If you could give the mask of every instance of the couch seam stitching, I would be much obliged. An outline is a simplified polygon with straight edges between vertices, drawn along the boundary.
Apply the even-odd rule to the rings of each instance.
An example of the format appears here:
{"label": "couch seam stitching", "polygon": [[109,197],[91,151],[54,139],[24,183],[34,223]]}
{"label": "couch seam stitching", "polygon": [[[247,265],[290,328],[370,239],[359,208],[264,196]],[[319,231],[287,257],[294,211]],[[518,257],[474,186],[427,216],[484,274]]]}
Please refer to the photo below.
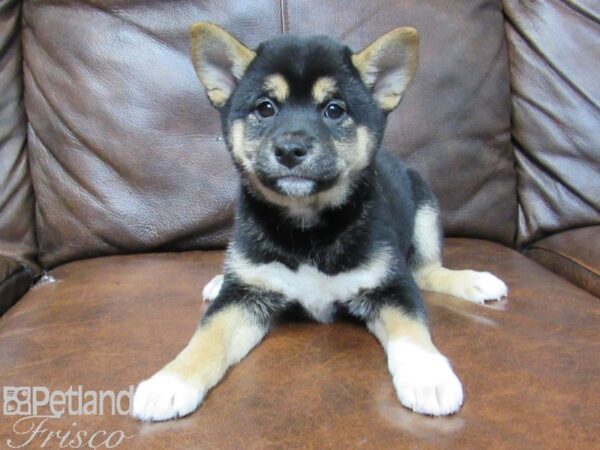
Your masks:
{"label": "couch seam stitching", "polygon": [[525,253],[529,253],[531,250],[535,251],[546,252],[560,257],[570,262],[588,272],[596,278],[600,279],[600,273],[598,273],[593,269],[587,266],[586,264],[578,262],[578,261],[560,252],[540,247],[533,246]]}

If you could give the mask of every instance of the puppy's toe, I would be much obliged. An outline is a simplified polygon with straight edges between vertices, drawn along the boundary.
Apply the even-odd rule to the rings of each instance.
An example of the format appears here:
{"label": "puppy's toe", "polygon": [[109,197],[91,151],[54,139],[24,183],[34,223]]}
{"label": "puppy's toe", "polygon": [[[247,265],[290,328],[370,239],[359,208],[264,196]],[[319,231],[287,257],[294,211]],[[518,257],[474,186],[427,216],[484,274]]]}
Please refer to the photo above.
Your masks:
{"label": "puppy's toe", "polygon": [[204,390],[196,388],[185,382],[173,374],[167,374],[159,372],[147,380],[140,383],[136,390],[133,401],[133,416],[141,420],[148,421],[162,421],[184,416],[190,413],[196,409],[202,401],[204,394]]}
{"label": "puppy's toe", "polygon": [[505,283],[494,275],[488,272],[480,272],[469,270],[464,272],[463,289],[463,293],[462,297],[468,300],[478,303],[484,303],[485,301],[498,300],[507,296],[507,287]]}
{"label": "puppy's toe", "polygon": [[223,276],[224,275],[220,274],[216,276],[208,283],[207,283],[203,290],[203,299],[206,301],[213,301],[218,295],[221,289],[223,282]]}
{"label": "puppy's toe", "polygon": [[393,373],[393,381],[399,399],[402,404],[415,412],[428,415],[439,416],[449,415],[458,411],[463,403],[463,391],[461,383],[455,374],[446,358],[440,354],[424,354],[416,361],[407,362],[398,366]]}

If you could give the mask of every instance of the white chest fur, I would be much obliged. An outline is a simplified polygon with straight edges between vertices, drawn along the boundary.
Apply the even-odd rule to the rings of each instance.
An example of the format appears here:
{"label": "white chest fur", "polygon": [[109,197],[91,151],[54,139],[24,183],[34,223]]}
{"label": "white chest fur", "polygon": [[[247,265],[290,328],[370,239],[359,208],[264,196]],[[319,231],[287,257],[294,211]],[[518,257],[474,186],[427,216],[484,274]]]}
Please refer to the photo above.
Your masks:
{"label": "white chest fur", "polygon": [[362,290],[378,287],[387,275],[392,257],[388,250],[381,250],[364,263],[351,270],[333,275],[328,275],[309,265],[302,265],[294,271],[278,261],[265,264],[253,264],[235,251],[230,252],[227,264],[228,269],[235,273],[244,283],[262,289],[282,294],[286,299],[300,303],[316,320],[323,322],[331,320],[332,306],[334,302],[345,302],[351,300]]}

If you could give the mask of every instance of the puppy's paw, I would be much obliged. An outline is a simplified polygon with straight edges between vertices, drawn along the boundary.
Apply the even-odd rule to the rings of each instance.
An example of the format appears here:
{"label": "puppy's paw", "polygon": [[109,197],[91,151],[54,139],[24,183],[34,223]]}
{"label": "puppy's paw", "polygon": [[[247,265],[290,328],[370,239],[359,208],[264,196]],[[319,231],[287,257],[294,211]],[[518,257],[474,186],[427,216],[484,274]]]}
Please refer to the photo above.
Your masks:
{"label": "puppy's paw", "polygon": [[208,283],[207,283],[203,290],[203,299],[206,301],[213,301],[218,295],[221,289],[223,282],[223,276],[224,275],[220,274],[216,276]]}
{"label": "puppy's paw", "polygon": [[411,349],[405,354],[399,353],[391,356],[389,362],[395,388],[398,397],[401,403],[408,408],[418,413],[435,416],[441,416],[453,414],[459,410],[463,402],[463,389],[461,383],[453,371],[447,359],[442,354],[427,352],[423,350],[417,351]]}
{"label": "puppy's paw", "polygon": [[507,287],[505,283],[494,275],[488,272],[479,272],[471,270],[456,271],[460,279],[457,284],[457,296],[473,302],[482,304],[486,301],[497,300],[507,296]]}
{"label": "puppy's paw", "polygon": [[139,384],[134,395],[133,404],[133,416],[140,420],[149,421],[162,421],[184,416],[194,411],[200,404],[205,393],[203,389],[198,389],[180,379],[176,375],[159,372],[157,374]]}
{"label": "puppy's paw", "polygon": [[453,270],[443,267],[442,266],[427,266],[415,272],[415,279],[421,289],[447,294],[480,304],[490,300],[499,300],[507,295],[507,287],[504,282],[489,272],[481,272],[470,270]]}

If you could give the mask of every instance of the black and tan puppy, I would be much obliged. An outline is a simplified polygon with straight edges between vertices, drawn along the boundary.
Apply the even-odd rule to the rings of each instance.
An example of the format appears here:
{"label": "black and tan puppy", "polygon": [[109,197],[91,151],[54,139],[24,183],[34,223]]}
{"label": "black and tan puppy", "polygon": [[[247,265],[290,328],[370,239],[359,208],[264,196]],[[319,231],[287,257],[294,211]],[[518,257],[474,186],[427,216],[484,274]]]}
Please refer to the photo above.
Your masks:
{"label": "black and tan puppy", "polygon": [[507,295],[506,285],[490,273],[448,270],[441,265],[441,236],[437,203],[419,174],[405,167],[398,158],[380,148],[387,116],[398,104],[417,66],[418,34],[413,28],[398,28],[387,33],[358,53],[327,37],[280,37],[261,44],[254,52],[213,24],[199,23],[191,28],[191,44],[194,66],[212,104],[220,111],[227,145],[240,174],[241,186],[234,237],[227,253],[223,276],[217,276],[205,289],[205,297],[214,300],[189,344],[175,359],[136,389],[133,407],[134,415],[142,420],[167,420],[193,412],[232,364],[237,363],[262,340],[278,314],[298,305],[318,322],[329,322],[341,313],[359,318],[382,344],[400,403],[417,412],[434,416],[456,413],[463,401],[462,386],[447,360],[430,340],[420,288],[445,293],[480,303]]}

